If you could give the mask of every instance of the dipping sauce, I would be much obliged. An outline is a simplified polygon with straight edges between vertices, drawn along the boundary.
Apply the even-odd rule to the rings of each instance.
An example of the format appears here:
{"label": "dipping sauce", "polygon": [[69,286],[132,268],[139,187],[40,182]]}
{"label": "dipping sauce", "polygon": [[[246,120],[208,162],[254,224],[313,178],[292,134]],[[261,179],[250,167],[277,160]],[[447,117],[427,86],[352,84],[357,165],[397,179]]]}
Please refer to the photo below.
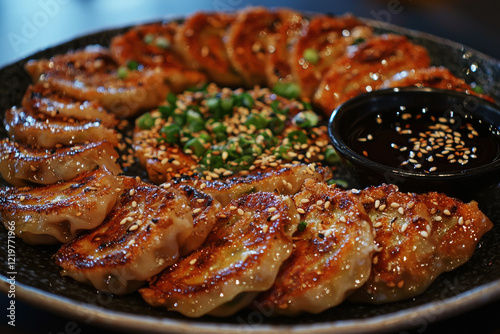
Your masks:
{"label": "dipping sauce", "polygon": [[495,160],[500,154],[500,142],[499,131],[486,121],[448,110],[410,109],[400,105],[399,109],[383,111],[375,115],[370,115],[358,121],[353,128],[350,139],[350,145],[358,153],[374,161],[388,166],[410,171],[436,174],[459,171],[485,165]]}

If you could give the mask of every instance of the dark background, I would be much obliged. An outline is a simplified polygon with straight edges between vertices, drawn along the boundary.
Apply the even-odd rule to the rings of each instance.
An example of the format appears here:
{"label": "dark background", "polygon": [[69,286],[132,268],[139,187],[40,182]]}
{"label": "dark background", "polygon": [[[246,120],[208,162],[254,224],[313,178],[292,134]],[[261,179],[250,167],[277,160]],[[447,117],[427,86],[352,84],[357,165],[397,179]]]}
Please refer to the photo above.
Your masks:
{"label": "dark background", "polygon": [[[13,62],[39,50],[91,32],[174,16],[186,15],[197,10],[233,10],[250,5],[283,6],[305,10],[335,13],[351,12],[358,16],[380,20],[409,28],[426,32],[462,43],[500,60],[500,30],[499,5],[497,0],[477,0],[473,1],[459,0],[400,0],[317,1],[311,0],[278,1],[222,0],[191,1],[131,0],[0,0],[0,67]],[[0,333],[72,333],[78,334],[91,333],[115,333],[108,330],[104,330],[70,319],[53,315],[17,300],[17,325],[14,329],[6,326],[5,311],[8,300],[2,293],[0,297]],[[408,332],[415,333],[476,333],[500,334],[500,301],[447,320],[417,328]]]}

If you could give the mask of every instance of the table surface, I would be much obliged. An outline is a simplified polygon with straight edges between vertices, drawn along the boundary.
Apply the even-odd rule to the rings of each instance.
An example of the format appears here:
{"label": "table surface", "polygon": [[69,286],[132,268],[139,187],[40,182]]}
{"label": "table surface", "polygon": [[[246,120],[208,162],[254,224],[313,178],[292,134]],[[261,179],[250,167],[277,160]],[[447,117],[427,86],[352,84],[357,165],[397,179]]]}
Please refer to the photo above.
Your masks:
{"label": "table surface", "polygon": [[[151,0],[146,1],[132,0],[30,0],[16,1],[0,0],[0,67],[13,62],[44,48],[61,43],[79,36],[104,29],[145,22],[165,17],[185,15],[198,10],[232,10],[251,5],[270,5],[271,2],[240,0],[173,1]],[[500,34],[500,20],[498,20],[497,0],[459,1],[404,0],[318,1],[290,0],[288,1],[273,1],[271,6],[283,6],[304,10],[334,13],[351,12],[358,16],[376,19],[413,29],[426,32],[462,43],[500,60],[500,50],[497,39]],[[17,300],[16,327],[8,327],[4,311],[0,311],[0,333],[111,333],[115,332],[44,311]],[[500,334],[500,318],[497,314],[500,309],[500,300],[458,316],[435,323],[426,323],[416,324],[416,328],[403,332],[408,333],[469,333],[473,331],[491,334],[495,333]],[[0,310],[6,310],[8,301],[3,293],[0,297]]]}

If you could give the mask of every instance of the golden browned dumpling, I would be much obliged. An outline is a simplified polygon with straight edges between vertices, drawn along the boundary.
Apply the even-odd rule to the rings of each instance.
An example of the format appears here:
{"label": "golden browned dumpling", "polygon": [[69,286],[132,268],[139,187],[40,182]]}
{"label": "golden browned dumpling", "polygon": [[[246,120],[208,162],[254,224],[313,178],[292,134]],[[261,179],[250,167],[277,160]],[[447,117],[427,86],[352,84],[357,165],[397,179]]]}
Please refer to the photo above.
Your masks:
{"label": "golden browned dumpling", "polygon": [[81,231],[95,228],[103,221],[115,203],[121,191],[121,178],[112,174],[104,168],[94,171],[82,173],[78,177],[68,181],[42,187],[10,188],[0,189],[0,217],[6,228],[8,222],[15,222],[15,234],[29,244],[48,244],[62,242],[68,242],[75,238]]}
{"label": "golden browned dumpling", "polygon": [[425,48],[410,42],[405,36],[391,34],[372,37],[350,49],[347,53],[336,61],[322,78],[319,86],[314,95],[314,102],[325,114],[330,115],[336,107],[345,101],[359,94],[372,91],[380,88],[386,79],[401,71],[429,67],[430,59]]}
{"label": "golden browned dumpling", "polygon": [[69,276],[80,282],[93,285],[96,289],[117,294],[122,294],[134,291],[148,279],[176,261],[179,256],[179,248],[186,241],[193,229],[193,215],[187,198],[180,192],[174,189],[165,189],[138,181],[134,178],[124,178],[124,191],[113,209],[100,226],[93,230],[83,233],[71,242],[64,244],[55,255],[56,263],[62,267],[62,275]]}
{"label": "golden browned dumpling", "polygon": [[293,315],[303,312],[318,313],[341,303],[350,294],[366,282],[370,274],[372,263],[372,256],[376,249],[372,227],[360,200],[351,193],[312,179],[305,181],[302,191],[294,196],[294,201],[300,214],[299,230],[294,234],[294,246],[292,255],[284,263],[272,288],[259,296],[254,303],[265,309],[273,310],[274,314]]}
{"label": "golden browned dumpling", "polygon": [[104,141],[53,149],[42,149],[29,147],[6,139],[0,142],[0,173],[3,179],[9,183],[16,186],[22,186],[30,183],[43,184],[53,184],[60,181],[67,181],[74,178],[83,172],[92,171],[98,167],[103,166],[112,173],[117,174],[121,173],[121,168],[116,162],[118,155],[111,143]]}
{"label": "golden browned dumpling", "polygon": [[190,317],[197,317],[207,314],[222,316],[233,314],[250,303],[256,294],[271,287],[284,260],[290,256],[292,249],[292,241],[291,236],[297,228],[298,216],[291,198],[262,192],[244,196],[232,202],[218,214],[216,226],[200,249],[183,258],[152,280],[149,287],[140,290],[142,297],[151,305],[165,307],[169,310],[176,311]]}
{"label": "golden browned dumpling", "polygon": [[464,263],[469,259],[482,235],[492,228],[492,222],[479,210],[476,201],[466,204],[442,194],[435,193],[419,194],[399,192],[395,185],[383,185],[378,187],[371,187],[360,191],[358,195],[371,219],[376,235],[375,239],[379,246],[379,251],[374,255],[372,271],[367,283],[352,295],[352,300],[373,303],[383,303],[411,298],[423,292],[441,273],[452,270]]}

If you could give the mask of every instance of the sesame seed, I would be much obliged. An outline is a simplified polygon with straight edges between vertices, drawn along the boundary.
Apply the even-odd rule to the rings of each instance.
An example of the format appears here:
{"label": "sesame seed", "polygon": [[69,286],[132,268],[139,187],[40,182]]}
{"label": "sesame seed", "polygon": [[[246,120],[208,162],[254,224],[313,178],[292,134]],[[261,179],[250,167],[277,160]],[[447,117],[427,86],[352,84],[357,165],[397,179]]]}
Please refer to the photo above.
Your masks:
{"label": "sesame seed", "polygon": [[438,221],[442,221],[442,217],[440,216],[436,216],[433,218],[434,220],[440,222]]}
{"label": "sesame seed", "polygon": [[404,210],[403,207],[399,207],[398,209],[398,213],[402,215],[404,214]]}
{"label": "sesame seed", "polygon": [[416,202],[411,202],[407,204],[407,209],[410,209],[414,207],[415,203]]}
{"label": "sesame seed", "polygon": [[201,208],[197,208],[193,210],[193,213],[196,214],[200,213],[202,210]]}
{"label": "sesame seed", "polygon": [[374,256],[372,260],[372,262],[375,266],[378,262],[378,256]]}
{"label": "sesame seed", "polygon": [[392,202],[390,206],[393,208],[397,208],[401,206],[397,203],[395,202]]}
{"label": "sesame seed", "polygon": [[239,208],[238,207],[237,213],[240,215],[244,215],[244,213],[243,209]]}
{"label": "sesame seed", "polygon": [[280,216],[279,212],[278,214],[276,214],[273,216],[272,216],[270,220],[272,221],[276,221]]}
{"label": "sesame seed", "polygon": [[324,206],[326,210],[327,209],[330,207],[331,203],[330,201],[327,201]]}
{"label": "sesame seed", "polygon": [[383,204],[379,206],[379,210],[382,211],[384,211],[386,207],[386,206],[387,205]]}
{"label": "sesame seed", "polygon": [[233,205],[232,205],[228,208],[233,211],[237,209],[237,207]]}
{"label": "sesame seed", "polygon": [[194,265],[197,261],[196,257],[195,259],[194,257],[193,259],[189,261],[190,266],[191,265]]}
{"label": "sesame seed", "polygon": [[269,226],[268,225],[264,225],[262,228],[262,232],[265,233],[267,233],[269,229]]}
{"label": "sesame seed", "polygon": [[316,205],[320,206],[323,205],[323,201],[322,200],[318,200],[316,203]]}
{"label": "sesame seed", "polygon": [[341,222],[346,223],[347,221],[345,217],[346,216],[341,216],[339,219]]}
{"label": "sesame seed", "polygon": [[135,194],[135,189],[131,189],[129,192],[129,195],[132,196]]}
{"label": "sesame seed", "polygon": [[20,198],[20,201],[24,201],[26,198],[23,194]]}
{"label": "sesame seed", "polygon": [[304,214],[305,212],[305,210],[301,208],[298,208],[297,211],[299,214]]}
{"label": "sesame seed", "polygon": [[461,216],[460,218],[459,216],[458,223],[460,226],[464,224],[464,218]]}
{"label": "sesame seed", "polygon": [[422,237],[427,238],[428,236],[428,235],[427,231],[421,231],[420,234]]}
{"label": "sesame seed", "polygon": [[274,207],[270,207],[270,209],[269,207],[267,211],[270,213],[277,211],[278,210]]}
{"label": "sesame seed", "polygon": [[408,226],[408,224],[406,221],[401,227],[401,232],[404,233]]}
{"label": "sesame seed", "polygon": [[134,201],[132,201],[132,207],[135,208],[139,205],[137,203],[134,199]]}
{"label": "sesame seed", "polygon": [[380,200],[376,199],[378,200],[376,200],[374,205],[375,209],[378,209],[380,205]]}
{"label": "sesame seed", "polygon": [[443,213],[448,216],[452,215],[451,214],[451,213],[448,209],[444,209],[446,210],[443,210]]}
{"label": "sesame seed", "polygon": [[305,198],[301,200],[301,203],[305,203],[303,204],[308,203],[311,202],[309,201],[311,200]]}
{"label": "sesame seed", "polygon": [[131,228],[128,229],[129,231],[133,231],[137,230],[139,226],[136,224],[133,225],[129,227]]}
{"label": "sesame seed", "polygon": [[135,241],[133,238],[132,240],[131,240],[127,243],[127,247],[128,245],[129,247],[133,245],[134,245]]}

